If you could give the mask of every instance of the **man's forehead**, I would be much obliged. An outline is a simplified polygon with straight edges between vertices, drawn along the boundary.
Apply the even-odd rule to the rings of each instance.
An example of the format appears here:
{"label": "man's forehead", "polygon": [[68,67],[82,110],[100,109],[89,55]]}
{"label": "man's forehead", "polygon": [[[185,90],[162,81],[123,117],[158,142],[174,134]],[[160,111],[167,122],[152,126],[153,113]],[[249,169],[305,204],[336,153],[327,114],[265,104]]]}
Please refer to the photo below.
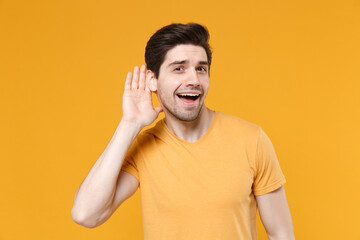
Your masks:
{"label": "man's forehead", "polygon": [[200,46],[197,46],[188,44],[186,45],[178,45],[171,49],[167,52],[164,59],[164,63],[166,62],[168,63],[176,61],[181,62],[185,62],[183,61],[190,62],[207,62],[207,56],[204,48]]}

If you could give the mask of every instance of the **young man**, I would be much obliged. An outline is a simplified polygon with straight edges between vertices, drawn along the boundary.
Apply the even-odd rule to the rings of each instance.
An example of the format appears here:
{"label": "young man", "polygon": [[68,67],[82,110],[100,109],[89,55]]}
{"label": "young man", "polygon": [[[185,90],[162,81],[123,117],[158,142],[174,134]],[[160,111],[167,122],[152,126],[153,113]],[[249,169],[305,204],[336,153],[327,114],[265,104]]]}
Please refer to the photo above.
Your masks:
{"label": "young man", "polygon": [[[271,141],[260,127],[239,118],[211,110],[205,106],[204,102],[209,86],[209,73],[211,62],[211,52],[208,42],[209,34],[204,26],[193,24],[171,24],[157,31],[149,40],[146,49],[145,58],[148,70],[144,65],[127,74],[123,99],[123,116],[110,142],[90,171],[76,193],[72,214],[74,221],[86,227],[93,228],[105,222],[122,203],[140,188],[143,215],[144,235],[145,240],[180,239],[212,240],[257,239],[256,226],[256,209],[258,208],[269,239],[294,239],[292,223],[283,185],[285,181],[276,157]],[[140,133],[144,127],[154,122],[162,110],[165,114],[165,118],[157,122],[156,126]],[[151,95],[154,91],[157,95],[161,106],[153,107]]]}

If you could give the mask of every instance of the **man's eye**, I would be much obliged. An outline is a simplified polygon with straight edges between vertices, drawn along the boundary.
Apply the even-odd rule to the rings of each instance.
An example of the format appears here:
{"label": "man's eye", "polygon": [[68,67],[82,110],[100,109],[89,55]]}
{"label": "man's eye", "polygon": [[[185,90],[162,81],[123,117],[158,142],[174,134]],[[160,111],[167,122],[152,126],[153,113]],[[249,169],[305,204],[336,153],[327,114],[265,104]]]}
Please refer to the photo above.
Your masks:
{"label": "man's eye", "polygon": [[183,67],[177,67],[173,70],[178,71],[182,71],[183,69]]}
{"label": "man's eye", "polygon": [[198,67],[198,71],[205,72],[208,70],[204,67]]}

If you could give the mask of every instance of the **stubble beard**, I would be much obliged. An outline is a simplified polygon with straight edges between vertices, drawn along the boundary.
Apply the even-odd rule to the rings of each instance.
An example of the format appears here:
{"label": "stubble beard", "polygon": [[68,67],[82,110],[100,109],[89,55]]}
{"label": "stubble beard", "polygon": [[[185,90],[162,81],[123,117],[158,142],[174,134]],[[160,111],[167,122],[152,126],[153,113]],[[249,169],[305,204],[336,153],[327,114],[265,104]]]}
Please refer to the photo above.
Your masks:
{"label": "stubble beard", "polygon": [[[166,109],[166,112],[170,113],[172,116],[181,121],[188,122],[195,121],[199,116],[201,112],[204,105],[204,103],[202,102],[197,106],[195,106],[193,110],[185,111],[187,110],[181,111],[180,107],[177,106],[177,102],[176,100],[177,96],[175,94],[173,97],[174,106],[172,110],[167,104],[165,100],[164,102],[161,95],[159,100],[162,104],[164,109]],[[200,96],[199,102],[202,101],[203,96],[204,95]]]}

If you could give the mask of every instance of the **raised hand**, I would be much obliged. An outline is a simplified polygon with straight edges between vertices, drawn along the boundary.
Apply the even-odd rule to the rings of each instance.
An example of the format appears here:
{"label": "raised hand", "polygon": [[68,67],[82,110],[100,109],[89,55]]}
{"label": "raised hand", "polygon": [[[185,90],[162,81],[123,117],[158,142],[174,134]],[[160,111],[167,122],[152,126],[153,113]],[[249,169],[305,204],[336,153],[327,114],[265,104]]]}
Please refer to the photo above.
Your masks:
{"label": "raised hand", "polygon": [[145,65],[142,65],[140,71],[138,66],[135,66],[133,74],[130,72],[128,72],[125,83],[125,88],[123,96],[123,114],[122,121],[138,124],[141,128],[150,124],[155,121],[159,114],[162,110],[161,106],[153,107],[152,100],[152,95],[150,90],[146,84],[146,69]]}

